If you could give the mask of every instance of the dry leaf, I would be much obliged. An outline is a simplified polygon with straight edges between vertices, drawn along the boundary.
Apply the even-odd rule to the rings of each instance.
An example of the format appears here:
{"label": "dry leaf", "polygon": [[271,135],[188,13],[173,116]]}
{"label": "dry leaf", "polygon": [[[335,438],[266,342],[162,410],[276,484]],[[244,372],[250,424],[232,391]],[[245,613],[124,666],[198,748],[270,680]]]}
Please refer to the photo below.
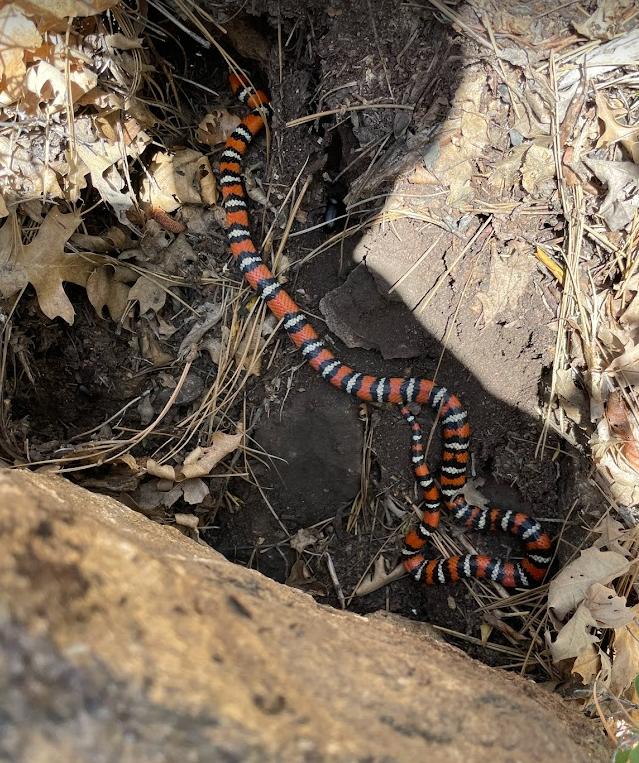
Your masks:
{"label": "dry leaf", "polygon": [[59,176],[63,176],[69,169],[68,165],[64,162],[45,160],[42,155],[42,147],[31,141],[28,133],[17,137],[14,132],[10,137],[0,136],[0,175],[3,192],[7,201],[13,203],[27,199],[32,199],[44,196],[51,198],[59,198],[64,195],[59,182]]}
{"label": "dry leaf", "polygon": [[[639,427],[631,410],[623,395],[622,390],[613,390],[607,402],[605,415],[612,433],[620,440],[622,453],[627,462],[636,471],[639,478]],[[635,364],[639,374],[639,357]],[[627,372],[623,374],[625,380]]]}
{"label": "dry leaf", "polygon": [[140,470],[139,466],[137,461],[133,455],[129,453],[122,453],[116,460],[125,464],[135,473],[138,474]]}
{"label": "dry leaf", "polygon": [[198,478],[188,479],[179,484],[181,485],[185,502],[192,505],[199,505],[209,494],[209,488],[202,480]]}
{"label": "dry leaf", "polygon": [[560,621],[583,600],[591,586],[595,583],[606,584],[623,574],[629,569],[630,564],[622,555],[609,551],[603,552],[595,548],[589,548],[581,552],[580,556],[565,567],[561,571],[550,583],[548,595],[548,606],[553,609]]}
{"label": "dry leaf", "polygon": [[[163,492],[162,501],[162,505],[167,508],[171,508],[182,495],[182,489],[179,485],[168,491]],[[159,481],[157,484],[160,485]]]}
{"label": "dry leaf", "polygon": [[114,34],[104,35],[103,40],[107,50],[122,50],[143,49],[143,38],[132,38],[120,33],[116,33]]}
{"label": "dry leaf", "polygon": [[149,278],[145,276],[141,276],[131,288],[128,293],[128,299],[132,301],[137,300],[139,303],[140,315],[144,315],[148,311],[158,312],[165,304],[167,293],[165,289]]}
{"label": "dry leaf", "polygon": [[635,386],[639,385],[639,344],[625,350],[619,357],[615,358],[605,370],[605,373],[615,376],[617,383],[623,386]]}
{"label": "dry leaf", "polygon": [[595,148],[606,147],[619,141],[635,163],[639,163],[639,125],[627,125],[619,122],[617,116],[627,111],[623,108],[612,109],[603,93],[597,92],[595,96],[598,117],[603,123],[605,128],[597,143]]}
{"label": "dry leaf", "polygon": [[171,154],[159,151],[155,154],[148,168],[148,176],[143,180],[140,197],[144,202],[167,212],[172,212],[183,204],[215,204],[215,187],[214,176],[208,158],[201,153],[190,149],[183,149]]}
{"label": "dry leaf", "polygon": [[177,513],[174,516],[176,524],[194,529],[197,529],[199,524],[199,518],[193,514]]}
{"label": "dry leaf", "polygon": [[598,627],[611,628],[619,628],[631,622],[634,616],[633,610],[626,606],[626,597],[618,596],[614,590],[598,583],[591,586],[583,603],[590,611],[597,623]]}
{"label": "dry leaf", "polygon": [[138,507],[142,510],[148,512],[152,512],[162,506],[165,499],[165,494],[159,490],[157,482],[145,482],[139,486],[138,490],[131,496],[135,501]]}
{"label": "dry leaf", "polygon": [[308,569],[303,559],[300,558],[295,561],[292,566],[289,574],[285,582],[285,585],[298,588],[307,586],[313,579],[312,575]]}
{"label": "dry leaf", "polygon": [[598,684],[606,688],[609,688],[610,684],[612,664],[610,658],[606,652],[600,650],[599,656],[601,663],[601,669],[598,678]]}
{"label": "dry leaf", "polygon": [[33,16],[41,17],[43,19],[54,19],[59,20],[71,17],[83,17],[96,15],[116,5],[120,0],[18,0],[17,4],[24,8],[26,12]]}
{"label": "dry leaf", "polygon": [[618,442],[615,446],[611,441],[611,435],[607,419],[603,416],[598,422],[596,432],[591,439],[591,446],[593,461],[599,471],[608,484],[608,488],[614,500],[619,504],[625,506],[632,506],[639,503],[639,482],[636,471],[627,461],[623,455],[621,446]]}
{"label": "dry leaf", "polygon": [[420,185],[430,185],[435,186],[439,185],[439,181],[436,176],[422,165],[418,165],[406,179],[408,183]]}
{"label": "dry leaf", "polygon": [[594,47],[584,53],[580,61],[580,65],[566,70],[557,83],[560,99],[558,105],[558,120],[563,121],[566,111],[579,84],[585,80],[595,80],[608,72],[618,70],[620,61],[635,61],[639,55],[639,28],[634,27],[625,33],[608,42]]}
{"label": "dry leaf", "polygon": [[176,469],[176,479],[180,481],[208,475],[213,468],[225,457],[236,450],[240,446],[244,436],[243,428],[238,427],[238,432],[234,434],[228,434],[221,432],[214,432],[211,445],[207,447],[198,447],[185,458],[182,466]]}
{"label": "dry leaf", "polygon": [[151,422],[156,415],[148,395],[144,395],[139,402],[136,409],[142,424],[145,425]]}
{"label": "dry leaf", "polygon": [[34,50],[42,43],[42,36],[38,31],[34,22],[25,15],[16,3],[9,3],[0,8],[0,80],[3,84],[0,94],[0,105],[8,105],[18,98],[22,92],[26,68],[24,58],[25,50]]}
{"label": "dry leaf", "polygon": [[521,145],[513,147],[506,157],[495,164],[493,169],[487,181],[489,187],[499,192],[504,192],[508,193],[513,187],[522,163],[524,155],[528,149],[528,145]]}
{"label": "dry leaf", "polygon": [[611,355],[618,355],[623,352],[628,343],[628,338],[626,333],[621,327],[615,326],[607,326],[602,323],[597,332],[597,337],[600,341],[604,349],[609,350]]}
{"label": "dry leaf", "polygon": [[200,350],[205,351],[208,353],[211,360],[215,365],[219,365],[224,348],[221,340],[216,338],[209,338],[200,343]]}
{"label": "dry leaf", "polygon": [[635,211],[639,204],[639,194],[635,193],[639,185],[639,166],[631,162],[626,161],[614,162],[583,157],[583,162],[607,188],[607,194],[599,210],[599,214],[605,219],[606,223],[611,230],[622,230],[632,219]]}
{"label": "dry leaf", "polygon": [[158,263],[163,274],[174,275],[172,274],[184,275],[185,266],[189,263],[198,263],[198,256],[189,242],[185,234],[180,233],[170,245],[164,251],[161,258],[158,258]]}
{"label": "dry leaf", "polygon": [[[88,297],[97,314],[102,317],[104,308],[106,307],[112,320],[120,322],[124,315],[129,299],[130,286],[117,276],[117,270],[111,265],[106,265],[95,269],[88,278],[86,288]],[[121,269],[130,272],[126,269]]]}
{"label": "dry leaf", "polygon": [[77,202],[81,196],[81,192],[87,185],[86,176],[87,172],[87,168],[74,151],[67,147],[65,155],[67,171],[64,177],[64,193],[66,198],[73,203]]}
{"label": "dry leaf", "polygon": [[531,54],[530,52],[520,47],[514,46],[500,47],[498,50],[498,57],[503,60],[509,61],[512,65],[524,68],[530,65],[531,61]]}
{"label": "dry leaf", "polygon": [[565,659],[576,658],[586,652],[590,654],[592,650],[592,645],[598,641],[598,637],[592,634],[591,629],[597,628],[597,623],[588,609],[584,604],[580,604],[575,613],[565,625],[560,630],[554,643],[549,644],[553,661],[558,662]]}
{"label": "dry leaf", "polygon": [[363,579],[359,586],[354,590],[354,595],[363,596],[368,594],[403,577],[406,573],[402,564],[398,564],[394,569],[389,572],[386,571],[386,565],[384,557],[380,555],[375,561],[372,573]]}
{"label": "dry leaf", "polygon": [[164,350],[160,342],[154,334],[152,329],[148,322],[145,320],[139,328],[139,340],[140,350],[143,356],[151,361],[152,365],[157,367],[169,364],[174,360],[173,354]]}
{"label": "dry leaf", "polygon": [[533,196],[538,196],[547,195],[549,191],[554,190],[555,186],[555,164],[552,150],[546,147],[537,145],[532,145],[527,152],[521,169],[522,179],[522,184],[525,190]]}
{"label": "dry leaf", "polygon": [[110,142],[98,136],[95,126],[91,120],[81,119],[76,121],[76,140],[73,146],[79,160],[79,172],[90,175],[92,184],[105,202],[112,206],[122,224],[130,225],[125,212],[134,205],[135,201],[127,180],[127,170],[118,168],[126,163],[128,157],[138,158],[150,141],[149,135],[142,130],[136,120],[130,118],[122,127],[122,139],[115,142]]}
{"label": "dry leaf", "polygon": [[[621,628],[615,630],[614,647],[614,657],[612,662],[611,681],[611,690],[619,696],[634,680],[639,673],[639,623],[635,619],[633,622]],[[639,617],[639,605],[635,605],[634,609],[635,617]]]}
{"label": "dry leaf", "polygon": [[132,497],[135,499],[139,507],[148,512],[159,509],[160,507],[171,508],[182,496],[183,491],[181,485],[173,487],[171,490],[167,490],[165,485],[159,480],[154,480],[143,483]]}
{"label": "dry leaf", "polygon": [[569,418],[579,426],[586,427],[590,422],[590,406],[583,391],[575,384],[573,369],[556,369],[556,392],[561,406]]}
{"label": "dry leaf", "polygon": [[97,254],[105,254],[113,251],[113,243],[106,237],[99,235],[94,235],[77,232],[70,237],[70,242],[79,249],[91,251]]}
{"label": "dry leaf", "polygon": [[299,553],[301,553],[308,547],[315,545],[321,538],[321,532],[313,528],[309,529],[303,528],[296,532],[296,533],[290,540],[290,546]]}
{"label": "dry leaf", "polygon": [[[29,68],[26,74],[24,85],[26,91],[35,97],[34,111],[43,107],[48,115],[66,109],[68,102],[68,90],[70,84],[71,97],[74,102],[97,86],[97,75],[89,69],[85,68],[78,70],[72,69],[68,72],[60,69],[46,61],[39,61]],[[27,96],[26,101],[30,101],[31,97]]]}
{"label": "dry leaf", "polygon": [[598,673],[601,667],[600,652],[592,643],[586,648],[576,657],[571,670],[571,674],[576,674],[581,676],[583,685],[589,684]]}
{"label": "dry leaf", "polygon": [[482,105],[482,95],[485,91],[486,74],[482,67],[471,65],[465,69],[462,80],[458,84],[455,101],[455,108],[450,112],[424,158],[424,166],[438,178],[440,184],[449,188],[447,203],[453,207],[469,201],[475,196],[471,182],[475,169],[475,162],[483,156],[485,147],[489,144],[488,123]]}
{"label": "dry leaf", "polygon": [[627,297],[634,292],[634,296],[631,297],[629,301],[626,300],[619,308],[622,312],[619,319],[621,323],[635,340],[635,343],[639,343],[639,272],[623,281],[624,296]]}
{"label": "dry leaf", "polygon": [[175,482],[175,468],[168,464],[161,464],[153,459],[149,458],[146,461],[146,469],[149,474],[160,479],[167,479]]}
{"label": "dry leaf", "polygon": [[272,45],[256,28],[256,27],[244,18],[236,15],[224,24],[229,39],[233,47],[241,56],[259,61],[265,67],[269,64],[272,53]]}
{"label": "dry leaf", "polygon": [[520,111],[519,116],[514,119],[512,129],[523,138],[533,140],[550,135],[550,112],[546,103],[538,94],[532,91],[530,87],[526,86],[523,91],[524,99],[522,102],[524,109]]}
{"label": "dry leaf", "polygon": [[614,35],[609,28],[611,21],[606,19],[606,4],[605,0],[600,0],[599,4],[594,13],[581,23],[573,22],[572,25],[577,33],[591,40],[609,40]]}
{"label": "dry leaf", "polygon": [[537,269],[534,260],[525,253],[515,250],[507,257],[502,256],[494,249],[491,254],[490,265],[490,279],[487,291],[476,296],[482,307],[482,316],[485,324],[493,323],[497,317],[507,313],[517,312],[520,298],[529,293],[532,276]]}
{"label": "dry leaf", "polygon": [[64,246],[81,222],[81,215],[76,213],[62,214],[58,207],[50,209],[32,241],[26,245],[22,245],[16,236],[11,216],[0,231],[0,296],[9,297],[29,283],[33,284],[42,312],[50,319],[61,317],[71,325],[74,320],[74,310],[63,288],[63,282],[69,282],[86,287],[87,279],[96,266],[88,257],[64,252]]}
{"label": "dry leaf", "polygon": [[216,303],[206,302],[200,307],[200,312],[204,313],[204,317],[193,326],[181,343],[178,352],[178,357],[183,358],[189,353],[193,346],[197,344],[203,337],[208,332],[218,323],[224,314],[224,308],[223,303]]}
{"label": "dry leaf", "polygon": [[265,344],[265,340],[260,333],[254,332],[245,336],[241,339],[235,354],[235,360],[239,367],[245,369],[249,375],[261,376],[262,363],[262,350]]}
{"label": "dry leaf", "polygon": [[145,264],[149,262],[157,262],[159,258],[159,253],[167,249],[171,244],[174,239],[173,235],[161,227],[159,223],[152,219],[148,219],[146,222],[142,239],[140,241],[140,249],[133,249],[126,252],[126,259],[137,259]]}
{"label": "dry leaf", "polygon": [[156,316],[158,327],[157,332],[160,338],[165,339],[170,338],[178,329],[177,327],[164,320],[161,316]]}
{"label": "dry leaf", "polygon": [[175,467],[168,464],[161,464],[150,458],[146,460],[146,469],[149,474],[161,480],[180,483],[170,492],[178,491],[177,498],[181,495],[188,504],[200,504],[210,493],[208,485],[200,477],[207,476],[210,472],[221,460],[240,446],[244,435],[243,429],[238,426],[238,432],[232,435],[220,432],[214,433],[211,446],[207,447],[198,447],[185,457],[183,465]]}
{"label": "dry leaf", "polygon": [[109,144],[104,141],[97,141],[90,143],[82,143],[78,141],[75,146],[77,154],[86,167],[85,174],[90,174],[93,186],[99,193],[103,201],[109,204],[116,213],[120,222],[127,224],[126,211],[135,205],[135,200],[131,191],[127,186],[126,179],[115,166],[116,163],[122,161],[126,158],[117,144]]}
{"label": "dry leaf", "polygon": [[470,477],[466,482],[461,492],[468,503],[473,506],[477,506],[481,508],[485,508],[489,506],[490,502],[488,498],[481,492],[481,487],[485,484],[485,480],[479,477],[475,478]]}
{"label": "dry leaf", "polygon": [[[269,198],[251,171],[249,166],[245,166],[243,169],[244,175],[244,183],[247,194],[251,200],[257,204],[268,208],[272,211],[277,212],[274,206],[269,202]],[[220,222],[224,224],[224,215],[220,214]]]}
{"label": "dry leaf", "polygon": [[207,145],[214,146],[225,142],[241,121],[239,117],[224,109],[217,109],[208,113],[200,122],[197,128],[196,137],[198,141]]}
{"label": "dry leaf", "polygon": [[594,529],[594,532],[599,534],[600,538],[595,541],[593,546],[599,548],[604,547],[608,550],[612,551],[628,557],[628,550],[621,544],[629,536],[628,532],[620,522],[612,518],[609,514],[605,514]]}

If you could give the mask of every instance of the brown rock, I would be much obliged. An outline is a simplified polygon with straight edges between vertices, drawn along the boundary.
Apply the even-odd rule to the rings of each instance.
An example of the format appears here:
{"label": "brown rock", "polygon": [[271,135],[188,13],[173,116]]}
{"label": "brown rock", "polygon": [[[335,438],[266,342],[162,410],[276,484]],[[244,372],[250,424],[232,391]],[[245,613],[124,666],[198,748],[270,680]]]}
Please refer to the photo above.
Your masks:
{"label": "brown rock", "polygon": [[215,552],[181,535],[176,529],[160,526],[107,497],[94,495],[58,477],[5,470],[0,473],[0,758],[18,763],[48,762],[135,763],[174,761],[293,763],[305,761],[383,762],[407,761],[495,763],[553,763],[558,760],[608,761],[608,750],[592,726],[531,683],[484,666],[396,618],[366,618],[322,607],[306,595],[227,562]]}
{"label": "brown rock", "polygon": [[425,351],[427,346],[425,335],[407,307],[401,302],[390,301],[381,294],[365,264],[361,263],[353,269],[344,283],[324,296],[320,302],[320,309],[331,332],[335,334],[350,348],[358,347],[379,350],[385,359],[417,357]]}

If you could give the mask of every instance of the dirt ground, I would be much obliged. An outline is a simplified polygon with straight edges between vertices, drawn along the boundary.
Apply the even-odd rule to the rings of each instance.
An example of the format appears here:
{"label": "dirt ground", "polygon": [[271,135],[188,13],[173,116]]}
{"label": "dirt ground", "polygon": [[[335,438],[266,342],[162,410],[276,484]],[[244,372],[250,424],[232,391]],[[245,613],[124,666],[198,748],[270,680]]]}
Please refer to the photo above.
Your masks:
{"label": "dirt ground", "polygon": [[[282,59],[251,60],[250,49],[236,54],[271,90],[275,112],[268,158],[263,140],[251,150],[249,162],[262,186],[281,199],[302,170],[311,180],[286,246],[289,290],[346,362],[361,371],[384,375],[422,374],[455,391],[467,406],[473,431],[473,475],[484,496],[508,508],[520,508],[540,518],[555,535],[578,498],[568,539],[592,506],[580,489],[587,471],[579,453],[551,434],[541,455],[538,451],[546,376],[553,358],[559,293],[554,281],[529,253],[533,243],[554,240],[562,226],[555,198],[545,198],[541,187],[523,212],[518,207],[526,191],[489,185],[487,179],[514,139],[505,121],[507,94],[494,88],[492,73],[473,48],[433,14],[397,0],[340,2],[326,3],[269,2],[263,15],[241,17],[272,50],[282,45]],[[421,588],[406,577],[363,598],[349,596],[382,548],[390,568],[401,550],[401,519],[392,509],[416,501],[410,467],[408,430],[396,409],[362,405],[323,383],[300,359],[282,336],[261,375],[253,378],[247,396],[246,418],[257,416],[249,458],[258,486],[243,476],[219,481],[234,501],[211,496],[201,537],[234,562],[254,567],[278,581],[299,585],[328,605],[341,606],[327,566],[327,553],[350,608],[362,614],[382,608],[478,638],[482,614],[466,586]],[[135,396],[146,394],[156,414],[167,400],[167,378],[179,375],[169,360],[151,365],[141,351],[141,335],[97,317],[87,304],[83,289],[68,289],[77,313],[74,327],[44,321],[32,297],[21,302],[14,318],[21,329],[15,357],[30,359],[14,368],[10,434],[16,449],[27,439],[31,461],[50,457],[50,443],[65,443],[102,423]],[[433,165],[432,138],[451,115],[460,87],[468,98],[477,94],[488,123],[488,140],[470,160],[474,171],[456,203],[423,171]],[[334,233],[324,227],[304,232],[322,222],[332,189],[325,175],[344,171],[341,181],[348,205],[399,211],[379,224],[360,230],[295,267]],[[196,277],[210,269],[238,279],[229,262],[218,218],[206,234],[192,234],[198,258],[187,266],[193,279],[179,290],[194,310],[211,298],[211,290]],[[216,98],[198,93],[191,104],[195,116],[208,106],[232,106],[221,58],[197,56],[189,66],[189,77],[223,94]],[[196,407],[214,372],[204,352],[193,365],[189,389],[164,424],[167,428]],[[286,122],[313,112],[338,108],[349,95],[350,101],[411,104],[413,110],[369,109],[291,128]],[[122,472],[69,473],[84,484],[110,492],[140,509]],[[470,536],[473,547],[502,555],[516,552],[509,539]],[[510,657],[451,636],[452,641],[481,659],[506,665]],[[315,525],[315,533],[303,556],[291,547],[290,537]],[[272,213],[254,203],[254,228],[257,238],[272,223]],[[159,342],[171,357],[189,325],[178,318],[179,332]],[[179,501],[156,518],[169,523],[176,512],[194,510]],[[123,423],[139,430],[142,415],[136,403]],[[577,11],[568,7],[546,18],[557,25]],[[438,465],[438,438],[436,432],[428,454],[431,465]],[[152,454],[155,442],[143,444],[135,455]],[[359,494],[365,504],[356,516],[352,508]],[[458,540],[458,530],[446,525],[446,534]],[[346,225],[360,220],[355,206]]]}

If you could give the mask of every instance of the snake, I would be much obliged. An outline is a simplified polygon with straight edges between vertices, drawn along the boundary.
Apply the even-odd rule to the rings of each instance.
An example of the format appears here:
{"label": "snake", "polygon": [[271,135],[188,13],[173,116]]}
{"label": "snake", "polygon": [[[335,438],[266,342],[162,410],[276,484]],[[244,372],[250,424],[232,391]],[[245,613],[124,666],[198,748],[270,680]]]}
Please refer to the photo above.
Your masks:
{"label": "snake", "polygon": [[[490,504],[481,507],[469,504],[463,494],[470,462],[470,429],[467,412],[457,395],[427,378],[378,376],[358,372],[337,357],[269,268],[252,239],[247,196],[242,178],[242,163],[251,143],[262,131],[273,112],[269,97],[265,91],[253,87],[244,75],[230,73],[230,89],[247,111],[226,141],[219,161],[219,182],[230,253],[243,277],[283,327],[303,358],[319,376],[333,387],[364,402],[397,405],[411,429],[411,456],[414,474],[422,500],[422,516],[416,527],[405,535],[401,564],[413,579],[426,585],[453,583],[463,579],[494,581],[506,588],[527,588],[542,584],[553,560],[553,541],[537,520],[524,512],[504,509]],[[507,532],[518,540],[524,553],[522,558],[513,560],[478,554],[456,555],[437,559],[429,558],[428,545],[438,528],[443,510],[455,521],[470,530]],[[440,426],[442,447],[441,466],[435,480],[426,463],[423,433],[416,407],[427,406],[432,409]]]}

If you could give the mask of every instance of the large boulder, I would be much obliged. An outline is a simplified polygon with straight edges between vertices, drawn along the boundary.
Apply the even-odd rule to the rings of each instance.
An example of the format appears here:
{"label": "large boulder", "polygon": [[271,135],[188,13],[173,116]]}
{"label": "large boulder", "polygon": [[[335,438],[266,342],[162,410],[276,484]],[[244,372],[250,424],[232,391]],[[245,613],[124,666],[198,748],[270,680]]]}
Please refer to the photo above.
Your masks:
{"label": "large boulder", "polygon": [[92,494],[56,476],[3,469],[0,478],[0,758],[14,763],[206,761],[280,763],[333,761],[378,763],[423,760],[432,763],[539,763],[607,761],[610,753],[595,728],[556,698],[524,679],[486,667],[400,618],[364,617],[320,606],[311,597],[235,565],[169,527],[159,526],[108,497]]}

